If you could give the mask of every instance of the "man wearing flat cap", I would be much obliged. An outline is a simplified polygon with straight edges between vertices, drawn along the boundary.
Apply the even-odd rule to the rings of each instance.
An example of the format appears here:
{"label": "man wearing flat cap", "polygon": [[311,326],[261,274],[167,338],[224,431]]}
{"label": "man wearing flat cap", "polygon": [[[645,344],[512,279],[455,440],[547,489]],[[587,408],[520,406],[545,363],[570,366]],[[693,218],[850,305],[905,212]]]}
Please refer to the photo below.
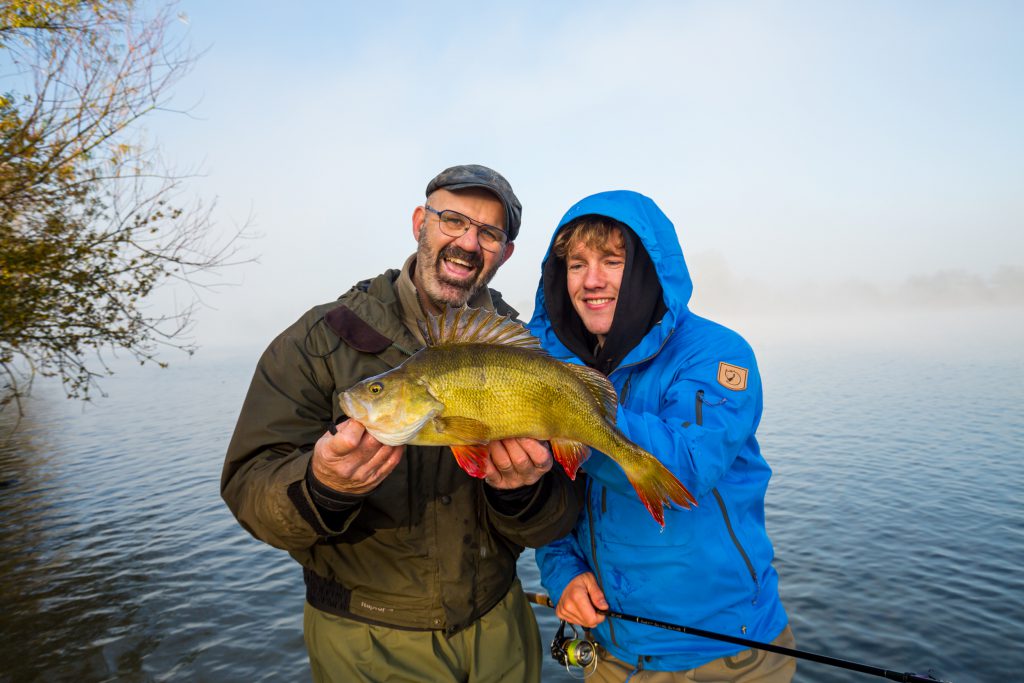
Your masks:
{"label": "man wearing flat cap", "polygon": [[256,538],[286,551],[302,565],[306,587],[304,631],[314,681],[538,681],[540,674],[541,648],[536,623],[516,575],[516,561],[524,546],[538,547],[567,534],[574,525],[581,501],[561,467],[553,468],[548,445],[531,439],[511,439],[490,443],[482,480],[464,473],[447,447],[388,446],[375,439],[360,423],[342,415],[337,396],[357,382],[396,367],[424,345],[417,323],[450,305],[489,309],[505,315],[517,315],[488,284],[500,266],[512,255],[521,220],[521,206],[505,177],[481,165],[463,165],[445,169],[427,184],[426,202],[413,210],[412,231],[418,246],[402,267],[357,283],[336,301],[314,307],[274,340],[260,358],[228,449],[221,482],[222,496],[242,526]]}

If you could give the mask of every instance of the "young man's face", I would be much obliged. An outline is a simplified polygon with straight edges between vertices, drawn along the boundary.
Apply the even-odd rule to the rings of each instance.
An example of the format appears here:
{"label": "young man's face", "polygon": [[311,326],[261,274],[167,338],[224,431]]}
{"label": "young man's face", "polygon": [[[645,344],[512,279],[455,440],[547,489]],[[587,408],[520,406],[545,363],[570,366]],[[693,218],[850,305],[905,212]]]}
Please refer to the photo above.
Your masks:
{"label": "young man's face", "polygon": [[602,345],[612,326],[625,264],[626,252],[621,232],[615,230],[600,250],[590,247],[581,242],[571,243],[566,259],[568,293],[574,307],[588,331],[596,336]]}
{"label": "young man's face", "polygon": [[[475,226],[459,237],[451,237],[440,230],[439,216],[420,206],[413,213],[413,233],[418,243],[414,280],[424,305],[439,313],[446,304],[456,307],[466,304],[476,292],[489,283],[500,265],[511,256],[515,244],[508,243],[494,251],[489,251],[481,247],[478,230]],[[505,208],[497,197],[485,190],[467,190],[456,193],[441,189],[431,194],[427,203],[434,211],[454,210],[478,222],[505,229]]]}

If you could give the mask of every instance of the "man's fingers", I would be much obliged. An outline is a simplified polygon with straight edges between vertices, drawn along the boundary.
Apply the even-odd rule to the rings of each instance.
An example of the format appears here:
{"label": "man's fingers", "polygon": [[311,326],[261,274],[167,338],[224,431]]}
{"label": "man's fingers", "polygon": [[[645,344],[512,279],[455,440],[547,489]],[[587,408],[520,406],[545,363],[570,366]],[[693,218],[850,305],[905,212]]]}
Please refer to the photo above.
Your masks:
{"label": "man's fingers", "polygon": [[592,628],[604,621],[605,617],[595,610],[600,609],[607,609],[608,605],[593,573],[585,572],[572,579],[563,592],[556,608],[556,614],[562,619],[588,628]]}
{"label": "man's fingers", "polygon": [[552,461],[551,453],[543,443],[530,438],[513,438],[500,441],[492,442],[490,450],[491,458],[496,468],[502,472],[528,472],[533,469],[549,469]]}
{"label": "man's fingers", "polygon": [[361,455],[363,460],[367,459],[385,446],[371,434],[366,429],[362,424],[353,419],[348,419],[337,425],[337,430],[333,435],[325,434],[327,447],[335,457],[345,457],[351,455]]}
{"label": "man's fingers", "polygon": [[588,600],[594,607],[604,610],[608,610],[608,604],[602,590],[598,584],[593,574],[588,573],[583,575],[583,583],[586,589]]}
{"label": "man's fingers", "polygon": [[508,472],[514,469],[512,458],[505,441],[495,441],[488,445],[490,459],[493,464],[495,469],[503,473]]}
{"label": "man's fingers", "polygon": [[483,466],[483,479],[490,485],[497,488],[508,489],[517,488],[536,483],[551,467],[551,455],[545,444],[531,438],[511,438],[488,443],[488,457]]}
{"label": "man's fingers", "polygon": [[405,446],[382,446],[355,472],[356,477],[369,481],[377,481],[381,480],[391,473],[400,461]]}
{"label": "man's fingers", "polygon": [[589,628],[592,628],[602,622],[605,617],[596,612],[588,599],[580,593],[572,596],[563,596],[556,609],[556,614],[560,619]]}
{"label": "man's fingers", "polygon": [[313,473],[319,481],[337,490],[358,493],[373,489],[396,468],[404,452],[404,446],[388,446],[383,444],[367,431],[364,425],[354,419],[348,419],[338,424],[334,434],[327,430],[315,446],[312,462]]}
{"label": "man's fingers", "polygon": [[551,451],[545,442],[530,438],[517,439],[518,440],[531,465],[540,469],[549,470],[553,461],[551,455]]}
{"label": "man's fingers", "polygon": [[365,427],[360,423],[352,419],[348,419],[338,424],[335,429],[327,431],[330,435],[327,442],[328,447],[337,454],[346,453],[357,448],[362,438],[366,432]]}
{"label": "man's fingers", "polygon": [[522,471],[527,464],[531,462],[518,439],[509,439],[503,442],[504,449],[508,456],[509,465],[508,470]]}

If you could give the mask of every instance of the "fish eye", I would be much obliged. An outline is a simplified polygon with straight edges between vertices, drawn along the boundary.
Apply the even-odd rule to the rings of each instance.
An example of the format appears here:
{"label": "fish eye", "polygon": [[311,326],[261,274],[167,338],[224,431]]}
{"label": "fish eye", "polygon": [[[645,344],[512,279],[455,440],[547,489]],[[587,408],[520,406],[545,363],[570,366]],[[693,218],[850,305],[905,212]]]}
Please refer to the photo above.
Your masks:
{"label": "fish eye", "polygon": [[368,391],[372,394],[379,394],[384,388],[382,383],[378,382],[372,382],[368,387]]}

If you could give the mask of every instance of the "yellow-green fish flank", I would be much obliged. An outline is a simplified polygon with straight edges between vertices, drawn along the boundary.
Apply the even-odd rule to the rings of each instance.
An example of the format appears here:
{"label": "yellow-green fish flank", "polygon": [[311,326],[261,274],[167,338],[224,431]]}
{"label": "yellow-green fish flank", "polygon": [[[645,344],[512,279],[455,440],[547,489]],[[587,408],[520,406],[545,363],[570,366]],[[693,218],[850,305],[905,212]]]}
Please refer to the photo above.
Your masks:
{"label": "yellow-green fish flank", "polygon": [[443,316],[433,316],[422,330],[428,345],[397,368],[354,385],[339,397],[344,412],[364,425],[382,443],[450,446],[461,467],[472,476],[482,477],[488,442],[513,437],[528,437],[550,441],[554,455],[572,479],[592,447],[608,455],[621,466],[648,510],[660,524],[664,525],[663,507],[672,502],[687,508],[696,502],[677,478],[654,457],[627,439],[614,424],[618,397],[606,377],[589,368],[557,361],[542,350],[537,339],[517,322],[486,310],[450,307]]}

